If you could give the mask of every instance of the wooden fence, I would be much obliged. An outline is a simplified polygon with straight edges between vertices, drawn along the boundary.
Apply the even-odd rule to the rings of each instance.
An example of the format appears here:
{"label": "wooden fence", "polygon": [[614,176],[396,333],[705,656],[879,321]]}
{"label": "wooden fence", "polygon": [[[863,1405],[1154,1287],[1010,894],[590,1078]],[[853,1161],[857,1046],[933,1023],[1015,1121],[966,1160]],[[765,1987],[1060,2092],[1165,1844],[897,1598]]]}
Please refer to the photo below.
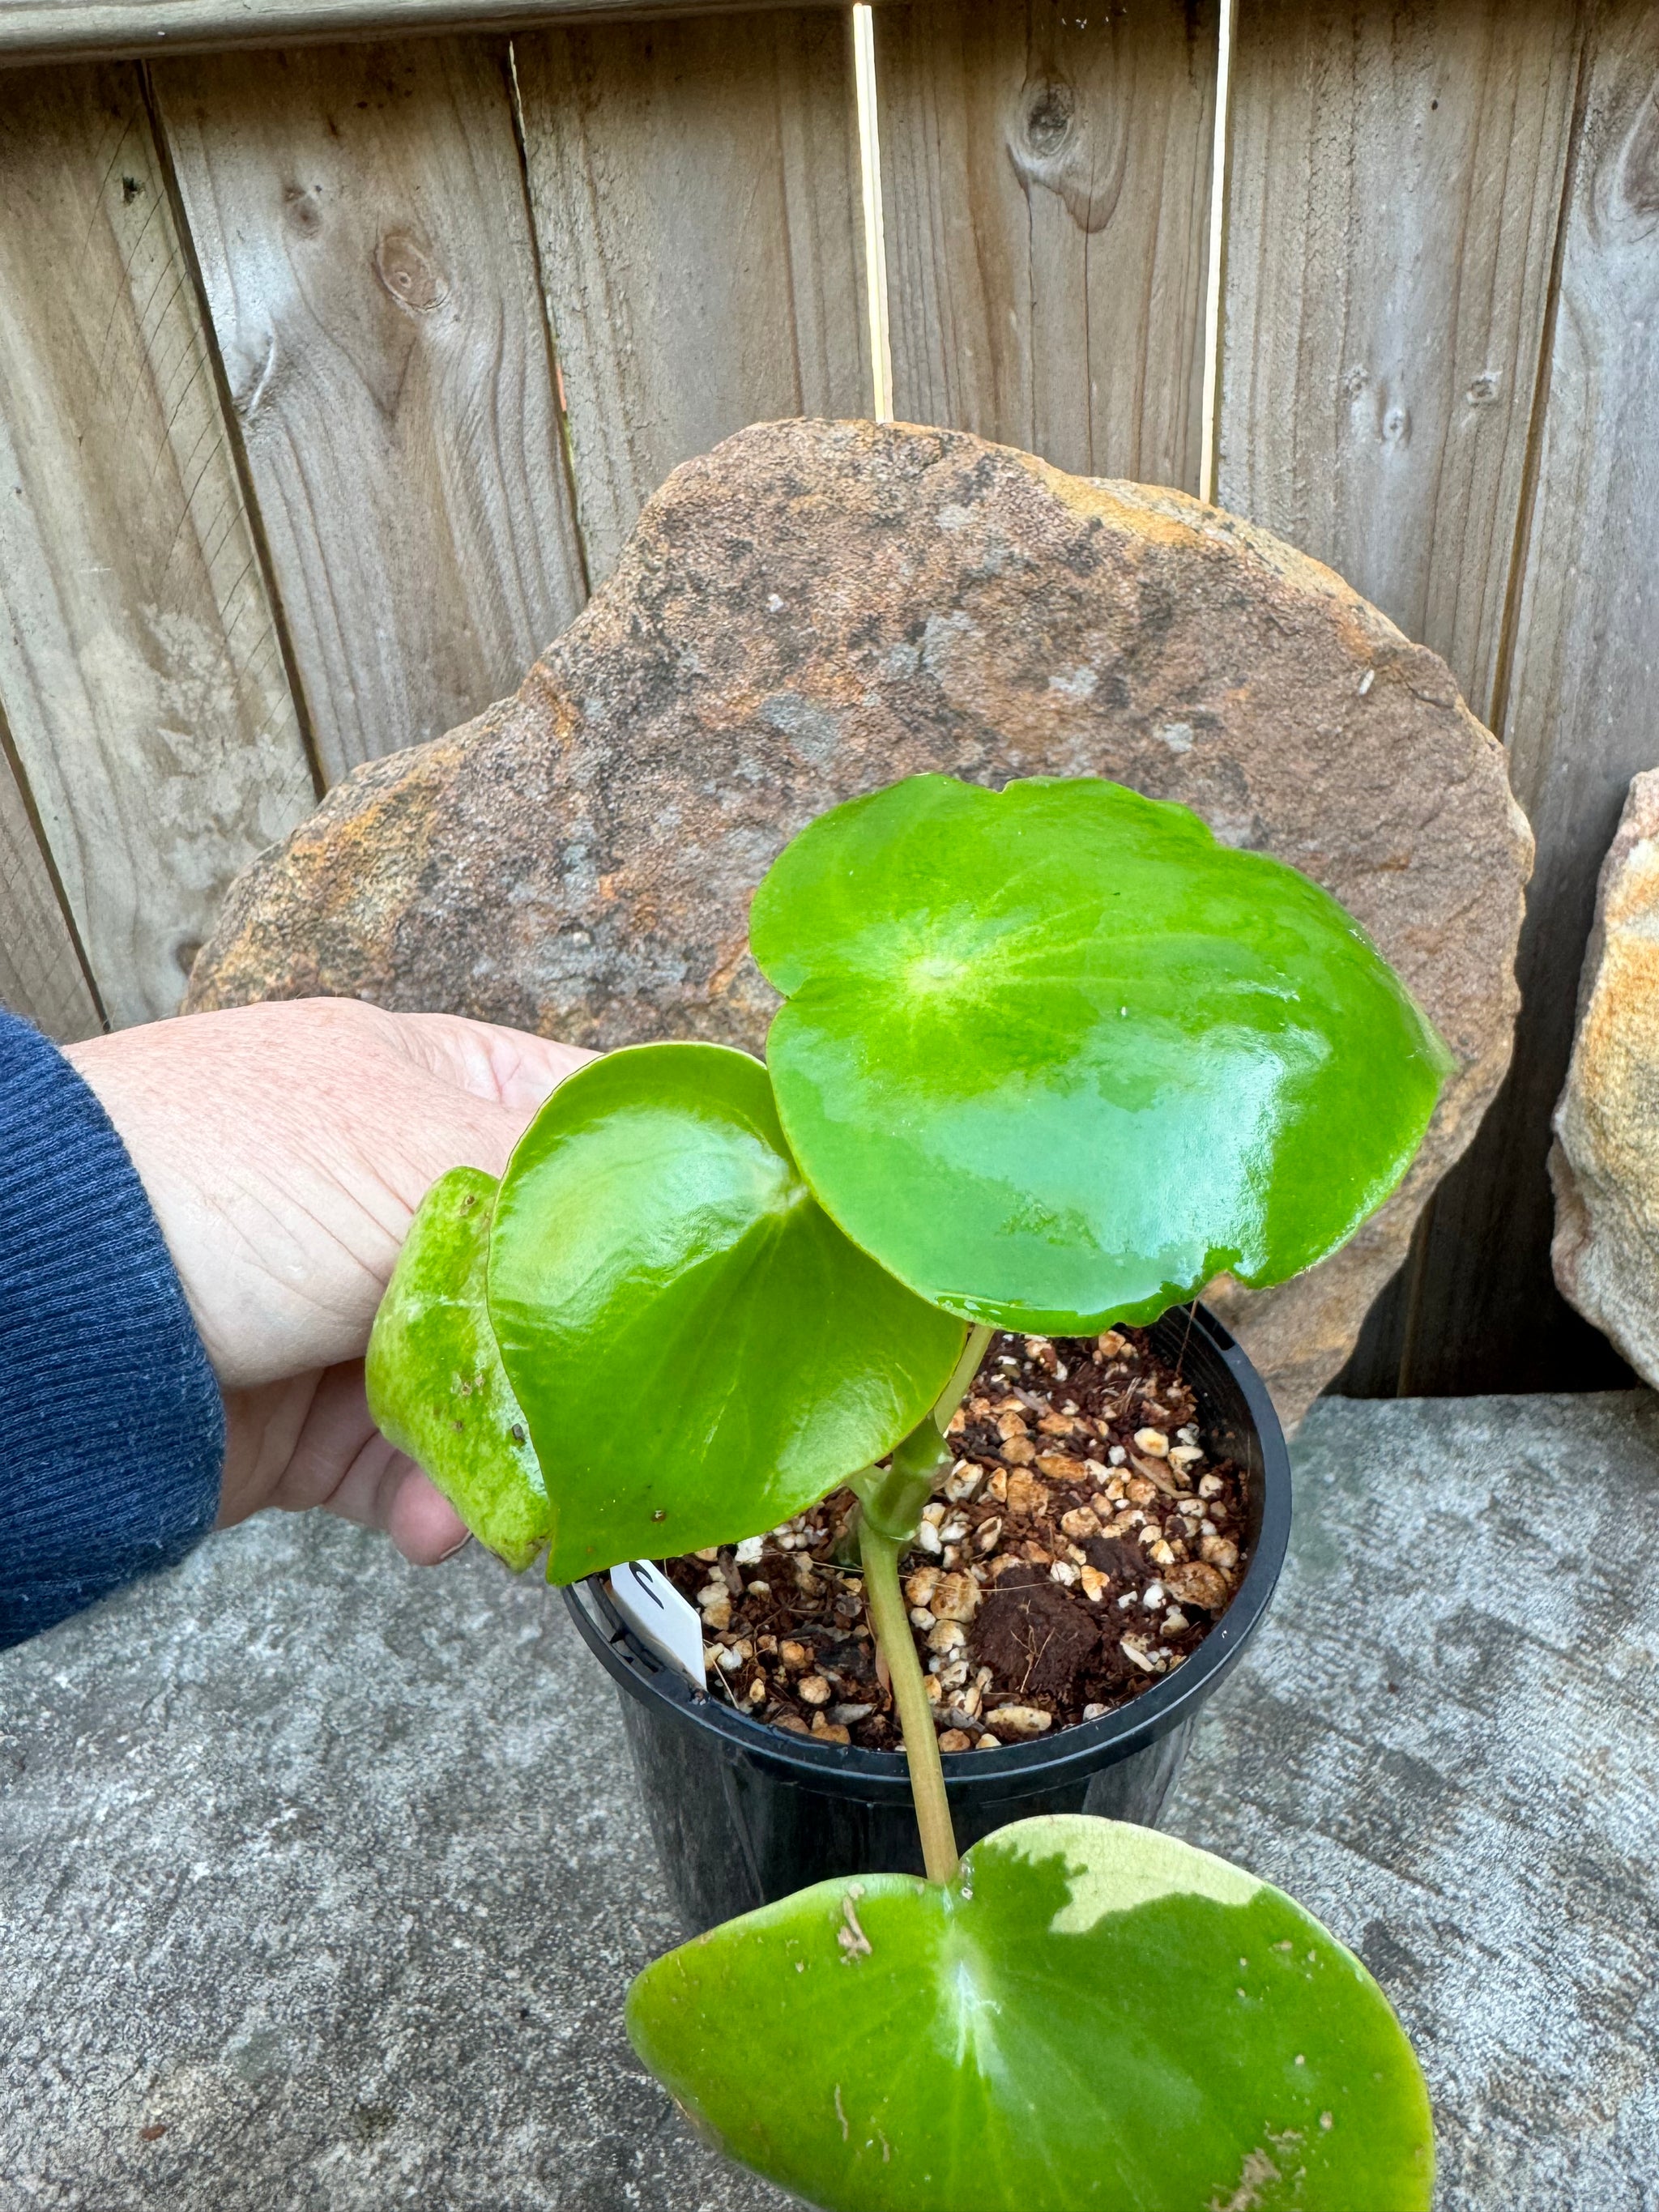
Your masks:
{"label": "wooden fence", "polygon": [[868,414],[885,365],[871,334],[866,238],[882,240],[894,412],[1024,445],[1071,469],[1201,489],[1330,562],[1452,665],[1474,708],[1503,735],[1540,849],[1520,966],[1525,1000],[1515,1073],[1370,1325],[1346,1387],[1372,1392],[1576,1386],[1622,1372],[1549,1286],[1547,1121],[1564,1073],[1596,868],[1631,773],[1659,763],[1659,9],[1642,0],[927,0],[878,9],[863,120],[878,119],[880,209],[866,204],[849,15],[839,7],[603,21],[618,9],[516,0],[0,0],[0,996],[64,1036],[168,1013],[228,878],[356,762],[436,733],[508,689],[610,568],[641,502],[672,466],[748,421],[793,413]]}

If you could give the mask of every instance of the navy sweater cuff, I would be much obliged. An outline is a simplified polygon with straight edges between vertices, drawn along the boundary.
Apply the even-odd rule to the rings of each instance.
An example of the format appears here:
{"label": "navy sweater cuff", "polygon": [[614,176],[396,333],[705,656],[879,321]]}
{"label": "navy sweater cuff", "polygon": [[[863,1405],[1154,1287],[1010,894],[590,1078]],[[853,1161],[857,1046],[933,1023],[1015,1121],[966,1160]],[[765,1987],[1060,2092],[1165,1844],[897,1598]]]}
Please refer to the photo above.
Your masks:
{"label": "navy sweater cuff", "polygon": [[137,1173],[100,1103],[61,1054],[27,1024],[0,1012],[0,1649],[31,1636],[145,1572],[173,1564],[213,1525],[224,1450],[223,1404],[174,1267]]}

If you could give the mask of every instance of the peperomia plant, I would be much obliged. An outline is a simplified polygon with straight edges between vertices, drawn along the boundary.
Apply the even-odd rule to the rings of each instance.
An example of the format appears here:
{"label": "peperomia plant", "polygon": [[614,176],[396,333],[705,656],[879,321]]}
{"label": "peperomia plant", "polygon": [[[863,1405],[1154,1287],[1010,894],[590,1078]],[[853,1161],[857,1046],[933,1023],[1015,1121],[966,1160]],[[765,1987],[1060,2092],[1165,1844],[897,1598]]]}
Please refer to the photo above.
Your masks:
{"label": "peperomia plant", "polygon": [[1423,2082],[1401,2030],[1363,1966],[1279,1892],[1155,1832],[1076,1815],[1018,1822],[957,1857],[935,1735],[897,1569],[947,1454],[943,1433],[995,1327],[1073,1335],[1153,1318],[1224,1270],[1249,1285],[1279,1282],[1334,1249],[1400,1182],[1451,1063],[1434,1030],[1348,915],[1321,889],[1273,859],[1223,848],[1190,812],[1092,779],[1018,781],[1000,793],[927,775],[835,809],[793,840],[758,889],[750,921],[753,957],[781,997],[764,1065],[725,1047],[659,1043],[613,1053],[568,1079],[540,1111],[501,1180],[458,1170],[428,1194],[381,1310],[369,1356],[370,1399],[383,1430],[425,1465],[483,1541],[519,1568],[545,1549],[553,1581],[750,1537],[851,1483],[867,1603],[902,1725],[928,1879],[873,1873],[823,1884],[720,1928],[647,1968],[629,1996],[629,2031],[644,2060],[728,2152],[831,2212],[1083,2212],[1083,2208],[1408,2212],[1430,2202],[1432,2143]]}

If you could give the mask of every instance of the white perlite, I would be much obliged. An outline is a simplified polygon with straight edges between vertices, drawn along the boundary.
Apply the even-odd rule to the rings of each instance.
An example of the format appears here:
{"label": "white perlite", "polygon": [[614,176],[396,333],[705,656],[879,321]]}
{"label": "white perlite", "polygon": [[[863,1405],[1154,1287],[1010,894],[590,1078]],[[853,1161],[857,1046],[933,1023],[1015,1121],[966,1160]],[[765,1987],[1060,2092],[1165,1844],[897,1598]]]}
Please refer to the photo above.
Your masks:
{"label": "white perlite", "polygon": [[1600,872],[1595,916],[1580,985],[1577,1027],[1567,1082],[1556,1110],[1550,1167],[1556,1198],[1554,1273],[1563,1295],[1607,1337],[1647,1382],[1659,1386],[1659,769],[1638,775],[1632,782],[1619,828]]}

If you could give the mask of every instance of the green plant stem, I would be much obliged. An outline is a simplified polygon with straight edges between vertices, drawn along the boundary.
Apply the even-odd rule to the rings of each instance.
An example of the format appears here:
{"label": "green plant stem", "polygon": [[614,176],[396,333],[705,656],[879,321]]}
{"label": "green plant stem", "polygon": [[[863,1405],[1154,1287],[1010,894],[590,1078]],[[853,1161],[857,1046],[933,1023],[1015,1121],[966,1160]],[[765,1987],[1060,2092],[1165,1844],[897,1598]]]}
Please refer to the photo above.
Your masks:
{"label": "green plant stem", "polygon": [[951,1455],[945,1436],[951,1419],[974,1379],[993,1333],[988,1326],[970,1328],[962,1356],[931,1414],[892,1451],[888,1471],[872,1467],[851,1482],[861,1502],[861,1519],[902,1549],[910,1542],[939,1469]]}
{"label": "green plant stem", "polygon": [[912,1638],[898,1574],[899,1544],[878,1532],[866,1512],[860,1516],[860,1542],[864,1571],[866,1602],[879,1648],[885,1659],[907,1751],[910,1783],[928,1879],[946,1883],[957,1874],[958,1859],[931,1705],[926,1694],[923,1673]]}
{"label": "green plant stem", "polygon": [[949,1423],[971,1385],[995,1330],[989,1325],[975,1325],[969,1329],[963,1353],[933,1411],[932,1419],[942,1436],[948,1430]]}
{"label": "green plant stem", "polygon": [[911,1541],[940,1468],[951,1457],[945,1435],[951,1419],[975,1377],[993,1331],[978,1326],[969,1331],[962,1356],[931,1414],[895,1449],[887,1472],[873,1467],[852,1484],[860,1499],[858,1532],[867,1609],[886,1665],[907,1750],[912,1791],[928,1878],[944,1883],[953,1877],[958,1863],[933,1719],[903,1600],[898,1571],[899,1555]]}
{"label": "green plant stem", "polygon": [[861,1501],[860,1524],[871,1526],[901,1551],[913,1540],[922,1510],[928,1502],[939,1469],[947,1457],[939,1432],[928,1418],[891,1453],[889,1468],[872,1468],[851,1484]]}

